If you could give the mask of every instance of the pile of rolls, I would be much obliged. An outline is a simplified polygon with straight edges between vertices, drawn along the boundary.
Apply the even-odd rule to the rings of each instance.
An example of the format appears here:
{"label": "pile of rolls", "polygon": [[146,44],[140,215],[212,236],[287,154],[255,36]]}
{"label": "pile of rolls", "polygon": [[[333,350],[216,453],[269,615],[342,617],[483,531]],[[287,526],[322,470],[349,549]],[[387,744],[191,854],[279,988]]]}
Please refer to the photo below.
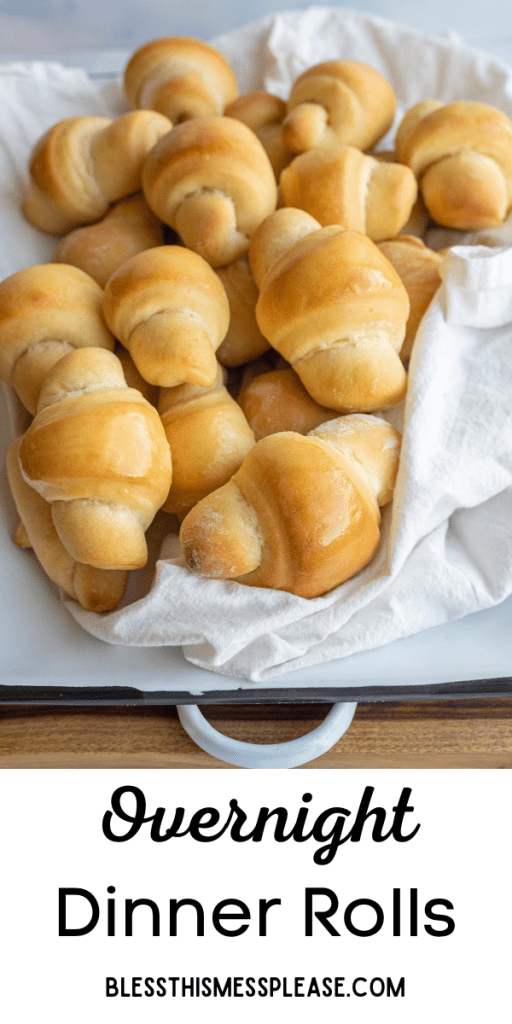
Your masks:
{"label": "pile of rolls", "polygon": [[421,237],[429,223],[467,230],[500,225],[512,208],[512,122],[500,111],[480,102],[426,100],[407,110],[396,130],[393,150],[378,147],[396,123],[396,102],[392,86],[376,69],[352,59],[331,60],[306,69],[293,84],[286,101],[263,91],[240,95],[235,76],[221,53],[199,40],[174,37],[151,41],[134,52],[123,74],[128,111],[116,119],[72,116],[49,128],[32,150],[23,214],[37,229],[58,236],[52,263],[25,268],[0,283],[0,377],[14,388],[33,421],[7,454],[8,477],[21,522],[14,539],[20,548],[32,548],[50,579],[88,610],[105,613],[122,601],[130,571],[146,565],[148,528],[157,515],[175,517],[187,570],[204,577],[280,589],[306,599],[322,595],[359,572],[373,559],[380,541],[381,508],[392,499],[400,452],[401,435],[379,413],[401,403],[406,393],[408,363],[420,320],[439,285],[441,256],[428,248]]}

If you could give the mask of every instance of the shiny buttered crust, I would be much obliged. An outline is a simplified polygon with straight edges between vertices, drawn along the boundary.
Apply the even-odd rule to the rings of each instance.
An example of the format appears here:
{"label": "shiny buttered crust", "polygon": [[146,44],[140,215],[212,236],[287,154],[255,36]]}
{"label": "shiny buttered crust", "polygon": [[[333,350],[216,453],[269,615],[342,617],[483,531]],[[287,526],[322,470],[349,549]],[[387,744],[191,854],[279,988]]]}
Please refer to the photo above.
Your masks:
{"label": "shiny buttered crust", "polygon": [[147,555],[144,533],[166,498],[172,478],[169,448],[158,413],[139,392],[127,387],[119,361],[114,354],[97,349],[79,349],[62,358],[48,374],[39,399],[39,410],[21,443],[19,451],[20,466],[25,481],[52,505],[52,518],[62,543],[75,559],[101,568],[118,569],[136,568],[146,563]]}
{"label": "shiny buttered crust", "polygon": [[0,378],[11,384],[30,413],[35,413],[41,387],[48,371],[61,357],[76,347],[99,347],[113,351],[115,341],[104,320],[102,313],[103,291],[93,279],[80,269],[68,265],[41,264],[18,271],[0,283]]}
{"label": "shiny buttered crust", "polygon": [[142,377],[150,383],[164,387],[172,387],[184,383],[206,386],[214,384],[217,368],[215,353],[225,336],[229,325],[229,304],[220,278],[205,260],[197,254],[181,246],[168,245],[154,248],[138,254],[121,266],[110,279],[105,289],[103,304],[105,318],[115,336],[129,351]]}
{"label": "shiny buttered crust", "polygon": [[257,319],[263,334],[297,372],[308,392],[320,405],[341,412],[358,411],[369,412],[398,404],[405,395],[406,375],[398,355],[403,341],[409,310],[407,293],[397,273],[375,244],[362,233],[331,226],[309,233],[284,253],[264,277],[256,310]]}
{"label": "shiny buttered crust", "polygon": [[200,254],[214,267],[222,266],[239,258],[248,250],[250,239],[261,221],[274,210],[277,202],[277,184],[269,159],[256,135],[241,122],[229,117],[196,118],[177,126],[155,146],[145,161],[142,178],[144,194],[149,205],[162,222],[175,229],[186,246]]}
{"label": "shiny buttered crust", "polygon": [[91,223],[104,216],[110,204],[139,191],[141,187],[141,172],[143,160],[159,138],[173,128],[169,119],[153,111],[144,110],[127,112],[115,120],[101,117],[80,116],[63,119],[48,130],[35,145],[29,166],[31,186],[22,208],[27,219],[41,230],[51,233],[62,234],[81,224]]}
{"label": "shiny buttered crust", "polygon": [[392,126],[396,105],[394,90],[388,81],[375,69],[368,65],[352,60],[333,60],[318,64],[306,70],[293,84],[287,105],[287,115],[283,123],[282,135],[285,145],[296,154],[321,146],[337,144],[348,144],[363,150],[372,148]]}
{"label": "shiny buttered crust", "polygon": [[292,432],[274,434],[260,440],[250,452],[230,482],[195,506],[183,522],[180,537],[187,564],[197,574],[217,578],[237,578],[241,583],[284,590],[305,598],[319,596],[360,571],[375,554],[380,538],[380,513],[376,495],[382,485],[373,475],[374,439],[370,440],[370,472],[365,469],[365,438],[377,430],[381,461],[391,468],[385,475],[395,480],[400,442],[399,434],[385,422],[367,416],[371,423],[358,425],[358,445],[348,424],[342,425],[350,439],[345,452],[342,441],[333,447],[330,434],[311,434],[306,437]]}
{"label": "shiny buttered crust", "polygon": [[503,221],[512,205],[512,123],[506,115],[492,106],[478,102],[458,101],[444,105],[436,101],[425,101],[408,110],[397,132],[396,147],[400,162],[409,166],[419,180],[422,195],[430,214],[437,223],[465,230],[497,226]]}
{"label": "shiny buttered crust", "polygon": [[151,41],[138,49],[131,58],[124,72],[124,88],[126,96],[133,107],[156,110],[165,115],[175,124],[190,118],[222,114],[225,106],[234,100],[238,92],[237,82],[230,66],[219,52],[202,41],[185,37],[166,37]]}

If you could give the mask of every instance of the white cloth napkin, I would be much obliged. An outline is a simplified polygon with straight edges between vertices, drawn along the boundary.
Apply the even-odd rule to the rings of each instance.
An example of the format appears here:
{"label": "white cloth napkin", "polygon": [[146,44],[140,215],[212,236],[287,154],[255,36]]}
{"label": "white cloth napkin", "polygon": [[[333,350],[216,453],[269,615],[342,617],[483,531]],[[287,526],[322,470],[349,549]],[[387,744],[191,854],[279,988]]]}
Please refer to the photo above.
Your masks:
{"label": "white cloth napkin", "polygon": [[[381,645],[500,602],[512,591],[512,251],[505,226],[501,246],[499,231],[492,248],[485,245],[458,245],[442,263],[443,282],[420,326],[411,363],[406,405],[385,415],[405,433],[394,504],[384,509],[381,546],[373,562],[356,577],[321,598],[307,600],[276,591],[246,587],[237,583],[197,579],[185,568],[174,533],[165,537],[150,591],[148,577],[134,573],[126,604],[116,611],[98,617],[66,599],[71,614],[90,633],[110,643],[142,646],[182,644],[186,657],[196,665],[244,680],[261,681],[294,669],[317,664]],[[398,96],[399,114],[414,101],[425,97],[479,99],[495,104],[512,117],[512,70],[498,60],[465,47],[459,39],[429,36],[351,11],[322,7],[273,17],[213,41],[232,62],[242,90],[264,85],[285,97],[293,77],[312,63],[339,55],[372,63],[392,81]],[[19,213],[19,198],[24,187],[29,146],[49,124],[70,113],[119,113],[124,107],[119,84],[98,88],[82,73],[43,63],[0,68],[1,137],[0,142],[0,239],[1,275],[50,258],[54,243],[24,223]]]}

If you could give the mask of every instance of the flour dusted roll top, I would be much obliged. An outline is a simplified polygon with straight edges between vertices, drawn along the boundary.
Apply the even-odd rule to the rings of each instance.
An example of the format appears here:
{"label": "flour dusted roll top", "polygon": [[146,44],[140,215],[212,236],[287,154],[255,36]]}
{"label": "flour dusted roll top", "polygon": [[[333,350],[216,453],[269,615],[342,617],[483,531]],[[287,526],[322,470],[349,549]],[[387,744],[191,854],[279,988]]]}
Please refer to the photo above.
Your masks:
{"label": "flour dusted roll top", "polygon": [[272,434],[256,443],[231,481],[199,502],[181,523],[180,540],[188,567],[198,575],[218,579],[235,579],[244,584],[284,590],[305,598],[320,596],[361,570],[373,558],[380,540],[380,509],[392,496],[399,459],[400,435],[388,424],[374,416],[354,415],[329,421],[305,436],[290,432]]}
{"label": "flour dusted roll top", "polygon": [[38,413],[23,438],[19,450],[20,467],[26,483],[52,504],[52,519],[61,542],[75,560],[104,569],[131,569],[143,566],[148,558],[144,533],[166,498],[172,478],[169,448],[158,413],[139,392],[126,386],[120,363],[114,354],[98,349],[79,349],[63,357],[48,374],[40,395]]}
{"label": "flour dusted roll top", "polygon": [[74,348],[95,346],[113,351],[115,340],[107,327],[102,314],[103,291],[91,277],[81,270],[72,266],[52,264],[42,264],[20,270],[0,283],[0,378],[11,384],[30,413],[34,416],[43,381],[53,365]]}
{"label": "flour dusted roll top", "polygon": [[48,130],[35,145],[30,162],[31,187],[22,207],[24,214],[29,221],[41,230],[51,233],[62,234],[81,224],[93,223],[105,215],[110,204],[141,190],[141,171],[144,158],[158,140],[172,128],[171,122],[165,117],[153,111],[143,110],[126,113],[114,120],[102,117],[79,116],[63,119]]}
{"label": "flour dusted roll top", "polygon": [[333,60],[314,65],[298,77],[292,86],[287,106],[287,115],[283,123],[282,134],[284,144],[293,152],[300,153],[320,146],[346,144],[354,146],[362,150],[371,149],[390,128],[394,120],[396,102],[392,86],[377,70],[366,64],[352,60]]}
{"label": "flour dusted roll top", "polygon": [[183,247],[169,245],[154,248],[138,254],[123,264],[107,282],[103,302],[104,316],[114,335],[129,351],[136,366],[144,379],[157,386],[171,387],[186,383],[204,387],[213,384],[218,369],[215,353],[225,336],[229,325],[229,304],[220,278],[201,256]]}
{"label": "flour dusted roll top", "polygon": [[124,88],[126,96],[133,107],[157,110],[176,124],[193,117],[202,117],[222,114],[225,106],[234,100],[238,92],[237,82],[230,66],[219,52],[200,40],[184,37],[165,37],[150,41],[135,51],[127,65],[124,74]]}
{"label": "flour dusted roll top", "polygon": [[252,235],[262,220],[274,210],[277,202],[277,184],[269,159],[256,135],[244,123],[229,117],[194,118],[177,126],[155,146],[145,161],[142,178],[144,194],[149,205],[164,223],[176,230],[185,245],[201,255],[215,268],[232,262],[247,252]]}
{"label": "flour dusted roll top", "polygon": [[250,260],[254,275],[261,288],[255,314],[262,333],[296,371],[308,392],[318,404],[338,412],[373,411],[398,404],[405,395],[407,378],[398,354],[402,345],[409,308],[407,293],[397,273],[373,242],[364,234],[334,226],[323,228],[310,216],[292,208],[283,208],[267,219],[255,235],[251,245]]}

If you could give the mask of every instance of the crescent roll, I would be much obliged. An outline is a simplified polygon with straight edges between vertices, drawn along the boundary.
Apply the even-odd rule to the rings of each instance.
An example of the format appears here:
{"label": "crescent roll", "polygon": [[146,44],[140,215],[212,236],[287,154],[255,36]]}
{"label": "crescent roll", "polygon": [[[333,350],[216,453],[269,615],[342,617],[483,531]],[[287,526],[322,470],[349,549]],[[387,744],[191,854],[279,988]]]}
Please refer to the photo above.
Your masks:
{"label": "crescent roll", "polygon": [[275,209],[277,201],[277,185],[270,161],[259,139],[245,124],[231,117],[209,117],[189,120],[177,126],[155,146],[145,161],[142,175],[143,189],[147,202],[162,222],[173,228],[186,246],[203,256],[214,268],[234,261],[248,251],[250,239],[261,221]]}
{"label": "crescent roll", "polygon": [[51,505],[52,520],[61,542],[74,560],[103,569],[133,569],[145,565],[147,560],[145,532],[167,496],[172,477],[169,447],[159,415],[138,391],[127,387],[119,360],[112,352],[82,348],[65,355],[49,373],[42,388],[37,414],[20,443],[19,460],[24,481]]}
{"label": "crescent roll", "polygon": [[403,282],[410,300],[410,313],[407,321],[405,338],[400,354],[402,360],[409,359],[420,322],[432,298],[441,284],[440,267],[442,256],[425,245],[421,239],[411,235],[402,235],[380,243],[379,248],[394,267]]}
{"label": "crescent roll", "polygon": [[31,186],[22,206],[25,217],[38,228],[49,233],[62,234],[82,224],[92,223],[103,217],[112,203],[140,191],[141,187],[141,170],[144,159],[156,142],[173,127],[169,119],[153,111],[142,110],[128,112],[115,119],[103,117],[81,116],[65,118],[49,129],[34,146],[29,167]]}
{"label": "crescent roll", "polygon": [[253,433],[241,409],[224,386],[222,368],[219,364],[215,382],[211,387],[205,388],[184,384],[178,387],[161,389],[158,407],[171,452],[173,467],[173,481],[163,509],[181,519],[203,497],[229,480],[255,442]]}
{"label": "crescent roll", "polygon": [[95,224],[78,228],[67,234],[61,239],[54,252],[53,261],[76,266],[88,273],[103,289],[108,280],[119,266],[137,253],[162,244],[163,240],[163,229],[159,221],[149,208],[141,195],[136,195],[120,201],[112,206],[103,219]]}
{"label": "crescent roll", "polygon": [[105,319],[117,339],[128,349],[137,368],[145,380],[157,386],[171,387],[184,383],[208,387],[214,382],[217,370],[215,353],[225,336],[229,325],[229,304],[220,278],[201,256],[181,246],[168,245],[150,249],[136,255],[121,266],[107,282],[103,302]]}
{"label": "crescent roll", "polygon": [[351,146],[340,146],[312,150],[297,156],[281,174],[280,189],[284,205],[302,209],[309,213],[323,226],[338,224],[346,228],[361,231],[377,242],[398,234],[408,220],[417,197],[417,181],[410,168],[398,163],[380,161]]}
{"label": "crescent roll", "polygon": [[127,65],[124,74],[124,92],[133,107],[155,110],[167,116],[172,122],[177,124],[189,118],[221,115],[225,106],[237,97],[238,87],[234,74],[228,63],[218,51],[200,40],[184,37],[164,37],[149,42],[136,50]]}
{"label": "crescent roll", "polygon": [[391,85],[377,70],[366,64],[352,60],[332,60],[315,65],[303,72],[293,83],[287,105],[287,113],[281,130],[284,145],[294,153],[301,153],[319,146],[346,144],[365,150],[371,149],[390,128],[394,120],[396,104],[394,91]]}
{"label": "crescent roll", "polygon": [[257,442],[230,481],[195,505],[183,521],[180,532],[181,545],[188,567],[198,575],[218,579],[235,579],[248,585],[280,589],[305,598],[320,596],[357,573],[374,557],[380,540],[380,507],[392,498],[400,450],[400,434],[386,422],[373,416],[353,415],[326,422],[305,436],[293,432],[275,433]]}
{"label": "crescent roll", "polygon": [[253,273],[261,288],[255,313],[261,330],[271,344],[296,371],[309,394],[319,405],[341,412],[371,412],[398,404],[405,395],[407,379],[399,354],[403,342],[409,310],[409,298],[400,277],[378,248],[366,235],[334,225],[323,228],[309,215],[292,208],[281,208],[263,222],[251,242],[250,259]]}
{"label": "crescent roll", "polygon": [[444,104],[437,101],[424,101],[408,110],[398,129],[395,143],[400,162],[409,166],[419,180],[420,190],[429,213],[438,224],[467,231],[500,225],[512,207],[512,122],[505,114],[493,107],[479,102],[460,101]]}
{"label": "crescent roll", "polygon": [[285,146],[282,136],[282,125],[286,112],[286,103],[275,95],[262,90],[256,90],[241,95],[226,107],[224,114],[241,121],[245,124],[256,134],[263,146],[271,163],[278,182],[282,171],[289,163],[293,157],[293,153]]}
{"label": "crescent roll", "polygon": [[82,270],[72,266],[53,264],[42,264],[20,270],[0,283],[0,378],[11,384],[30,413],[34,416],[43,381],[52,366],[66,354],[79,347],[98,347],[114,351],[115,339],[107,327],[102,314],[103,291],[95,281]]}
{"label": "crescent roll", "polygon": [[6,461],[8,477],[12,495],[21,519],[21,524],[14,541],[21,547],[31,547],[47,576],[86,609],[98,613],[112,610],[117,607],[124,594],[129,575],[127,571],[98,568],[76,561],[62,544],[53,523],[50,504],[32,487],[24,480],[19,463],[20,438],[10,448]]}

